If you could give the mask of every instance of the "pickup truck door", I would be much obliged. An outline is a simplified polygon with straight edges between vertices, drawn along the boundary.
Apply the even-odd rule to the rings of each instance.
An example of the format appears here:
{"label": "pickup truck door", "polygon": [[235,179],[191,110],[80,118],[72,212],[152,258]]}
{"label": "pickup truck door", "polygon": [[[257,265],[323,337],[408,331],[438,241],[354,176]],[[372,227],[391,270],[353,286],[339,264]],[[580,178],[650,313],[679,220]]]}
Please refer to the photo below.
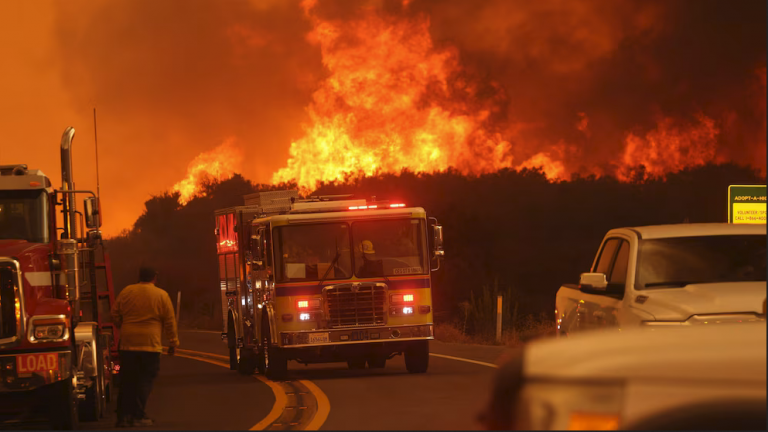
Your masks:
{"label": "pickup truck door", "polygon": [[607,327],[618,326],[618,313],[623,300],[629,261],[630,244],[628,240],[620,237],[613,237],[605,239],[598,257],[591,271],[595,273],[604,273],[611,287],[622,287],[619,293],[614,291],[603,294],[589,294],[582,292],[577,293],[578,302],[571,311],[566,311],[566,328],[568,332]]}

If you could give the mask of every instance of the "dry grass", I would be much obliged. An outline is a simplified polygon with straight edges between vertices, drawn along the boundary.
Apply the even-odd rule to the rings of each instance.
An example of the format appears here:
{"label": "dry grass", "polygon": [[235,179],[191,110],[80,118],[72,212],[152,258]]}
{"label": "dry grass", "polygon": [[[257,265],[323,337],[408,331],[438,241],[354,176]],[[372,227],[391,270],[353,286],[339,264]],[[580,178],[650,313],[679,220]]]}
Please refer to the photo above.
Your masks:
{"label": "dry grass", "polygon": [[[554,336],[555,328],[554,322],[538,317],[529,317],[518,322],[514,329],[509,328],[505,328],[502,334],[502,340],[501,345],[513,347],[519,346],[526,342],[536,339]],[[490,334],[470,335],[464,334],[459,326],[449,323],[439,323],[435,325],[435,337],[438,341],[450,343],[497,345],[495,338],[495,334]]]}

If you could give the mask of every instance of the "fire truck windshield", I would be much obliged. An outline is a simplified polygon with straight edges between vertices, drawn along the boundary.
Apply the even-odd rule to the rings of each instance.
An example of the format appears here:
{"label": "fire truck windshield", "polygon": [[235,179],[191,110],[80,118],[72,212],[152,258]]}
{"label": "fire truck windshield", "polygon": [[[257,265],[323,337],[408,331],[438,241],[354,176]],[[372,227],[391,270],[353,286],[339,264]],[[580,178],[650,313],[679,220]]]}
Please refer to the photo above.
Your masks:
{"label": "fire truck windshield", "polygon": [[281,282],[316,281],[324,279],[346,279],[352,276],[349,226],[345,223],[320,223],[318,224],[278,227],[274,231],[274,237],[276,264],[276,281]]}
{"label": "fire truck windshield", "polygon": [[417,219],[389,219],[385,220],[356,221],[351,223],[341,222],[276,227],[274,231],[277,282],[292,282],[349,279],[353,275],[359,278],[384,277],[417,274],[426,274],[428,270],[424,221]]}
{"label": "fire truck windshield", "polygon": [[352,229],[355,275],[360,278],[407,275],[412,274],[425,274],[428,269],[426,261],[426,244],[424,232],[424,221],[417,219],[399,219],[395,220],[383,220],[357,221],[352,223]]}
{"label": "fire truck windshield", "polygon": [[46,192],[42,190],[0,190],[0,239],[16,239],[39,243],[46,243],[50,240],[47,225],[48,219],[48,205]]}

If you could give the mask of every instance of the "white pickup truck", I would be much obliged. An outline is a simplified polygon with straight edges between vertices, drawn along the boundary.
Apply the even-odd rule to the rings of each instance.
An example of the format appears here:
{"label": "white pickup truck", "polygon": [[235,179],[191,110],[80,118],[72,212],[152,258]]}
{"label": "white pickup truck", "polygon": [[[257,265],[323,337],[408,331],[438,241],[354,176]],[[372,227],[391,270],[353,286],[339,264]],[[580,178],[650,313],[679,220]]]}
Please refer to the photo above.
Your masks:
{"label": "white pickup truck", "polygon": [[766,225],[719,224],[678,224],[615,229],[608,232],[602,242],[589,273],[582,273],[579,285],[562,285],[556,296],[556,318],[559,337],[578,331],[599,328],[627,328],[643,325],[670,326],[758,321],[766,298]]}

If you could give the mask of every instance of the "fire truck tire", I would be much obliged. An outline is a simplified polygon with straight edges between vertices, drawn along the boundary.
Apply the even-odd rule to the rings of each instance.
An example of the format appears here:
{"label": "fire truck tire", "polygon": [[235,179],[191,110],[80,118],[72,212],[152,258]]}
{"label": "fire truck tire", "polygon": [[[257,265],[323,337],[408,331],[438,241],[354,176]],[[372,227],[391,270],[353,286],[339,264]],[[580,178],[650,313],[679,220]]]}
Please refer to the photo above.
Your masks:
{"label": "fire truck tire", "polygon": [[350,370],[355,370],[365,369],[366,364],[366,360],[364,359],[355,359],[351,360],[346,361]]}
{"label": "fire truck tire", "polygon": [[236,342],[236,337],[234,327],[233,318],[230,314],[228,321],[227,341],[228,345],[229,353],[229,366],[230,370],[238,370],[238,360]]}
{"label": "fire truck tire", "polygon": [[257,368],[257,360],[254,354],[252,349],[247,348],[243,347],[244,348],[240,348],[240,357],[237,368],[238,372],[243,375],[253,375]]}
{"label": "fire truck tire", "polygon": [[272,345],[269,336],[269,328],[265,326],[265,334],[262,334],[262,341],[260,349],[260,360],[265,376],[271,380],[279,380],[284,379],[287,373],[287,359],[280,348]]}
{"label": "fire truck tire", "polygon": [[372,369],[385,368],[386,364],[387,358],[383,356],[372,356],[367,359],[368,368]]}
{"label": "fire truck tire", "polygon": [[428,341],[414,341],[406,349],[404,353],[406,367],[409,373],[424,373],[427,371],[429,362],[429,348]]}
{"label": "fire truck tire", "polygon": [[52,385],[51,392],[51,401],[49,418],[51,429],[58,430],[74,430],[78,428],[78,403],[76,397],[75,390],[71,379],[67,379]]}
{"label": "fire truck tire", "polygon": [[92,382],[91,386],[87,387],[85,391],[85,398],[79,402],[79,420],[85,422],[98,421],[101,416],[101,411],[99,390],[96,381],[96,377],[91,377]]}
{"label": "fire truck tire", "polygon": [[237,348],[229,348],[229,369],[232,370],[238,370],[238,366],[239,362],[237,356]]}

